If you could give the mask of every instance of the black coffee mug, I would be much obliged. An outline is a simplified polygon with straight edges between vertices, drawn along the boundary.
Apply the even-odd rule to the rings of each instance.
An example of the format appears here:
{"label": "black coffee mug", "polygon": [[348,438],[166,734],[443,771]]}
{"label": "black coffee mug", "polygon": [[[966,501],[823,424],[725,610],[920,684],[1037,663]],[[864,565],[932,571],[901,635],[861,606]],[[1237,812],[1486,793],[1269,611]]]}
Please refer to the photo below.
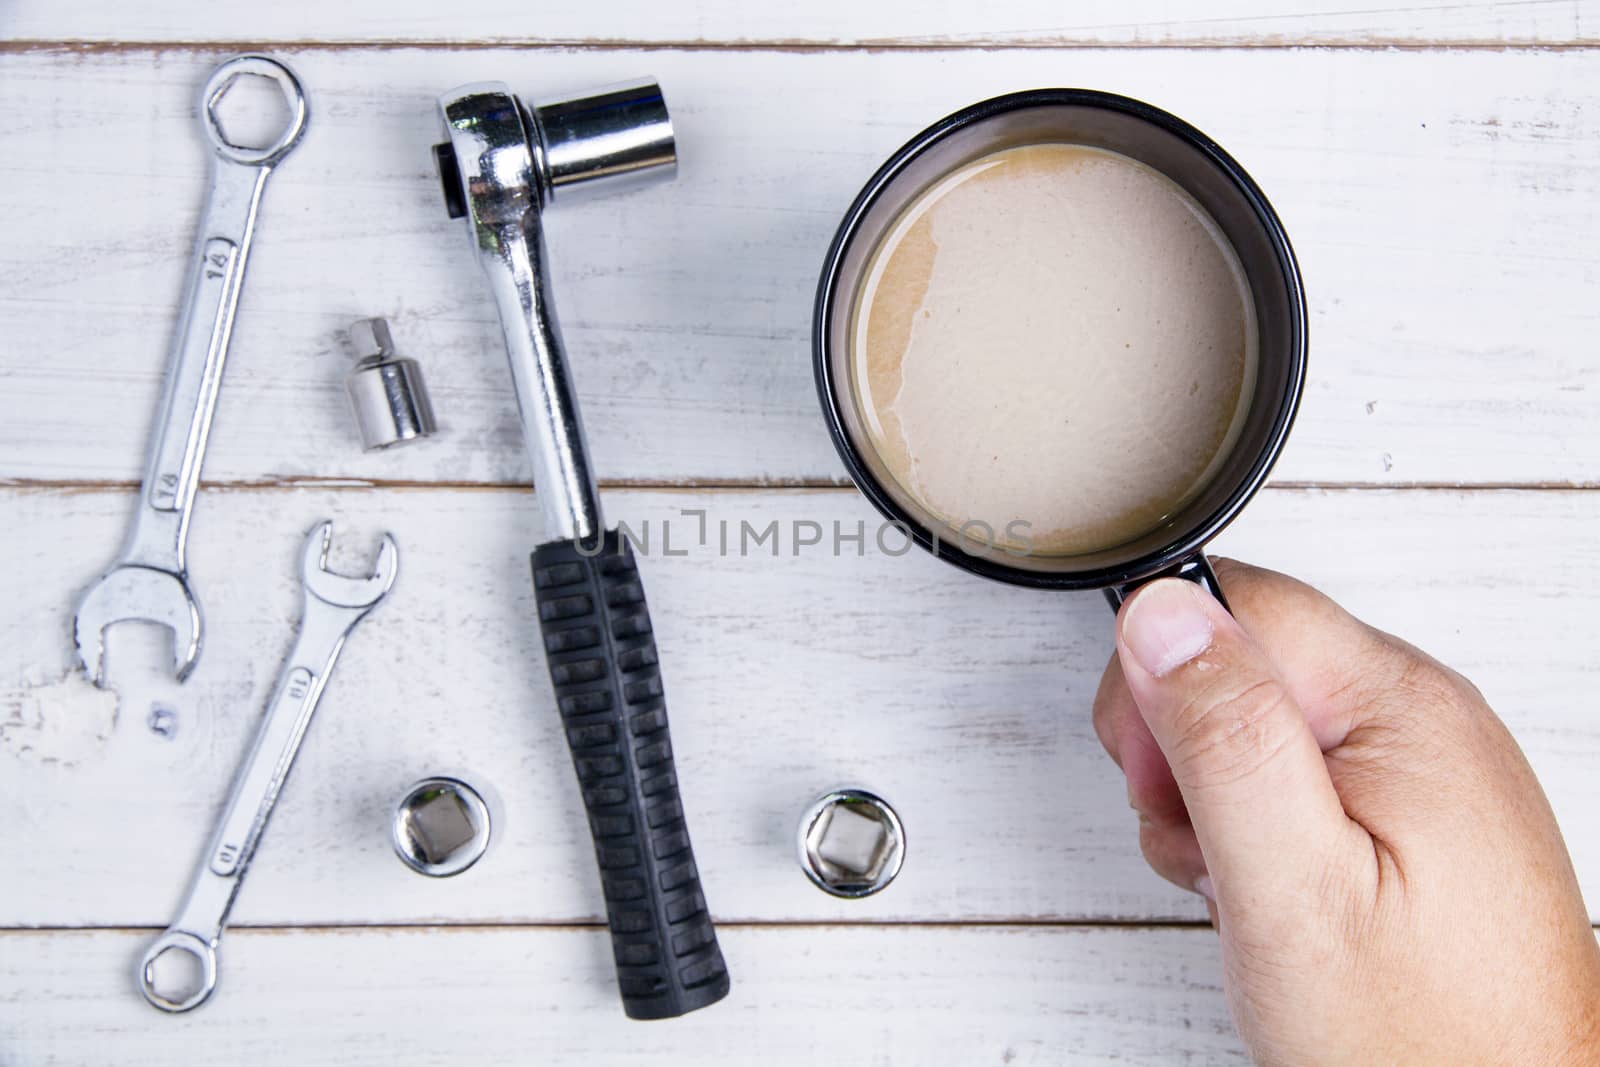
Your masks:
{"label": "black coffee mug", "polygon": [[[1301,396],[1307,357],[1307,320],[1300,276],[1293,252],[1279,219],[1253,179],[1209,137],[1169,113],[1131,98],[1083,89],[1037,89],[985,100],[938,121],[900,148],[867,183],[846,214],[829,249],[819,283],[813,322],[814,373],[831,437],[855,483],[885,517],[934,554],[976,574],[1022,585],[1059,589],[1102,589],[1114,608],[1138,585],[1158,577],[1178,576],[1199,582],[1221,599],[1221,590],[1203,552],[1204,545],[1230,522],[1263,483],[1286,440]],[[893,477],[869,440],[853,379],[850,335],[865,272],[881,239],[908,206],[937,181],[980,157],[1014,146],[1062,143],[1105,149],[1144,163],[1174,181],[1208,212],[1239,258],[1253,302],[1258,334],[1257,371],[1242,430],[1210,481],[1190,501],[1158,525],[1123,544],[1078,555],[1020,554],[973,540],[929,512]]]}

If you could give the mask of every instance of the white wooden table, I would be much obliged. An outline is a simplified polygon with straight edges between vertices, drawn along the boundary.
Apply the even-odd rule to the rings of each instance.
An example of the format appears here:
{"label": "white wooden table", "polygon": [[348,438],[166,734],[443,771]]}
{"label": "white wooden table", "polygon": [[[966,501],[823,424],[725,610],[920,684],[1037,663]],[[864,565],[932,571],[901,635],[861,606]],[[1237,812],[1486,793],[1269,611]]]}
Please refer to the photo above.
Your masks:
{"label": "white wooden table", "polygon": [[[811,385],[808,329],[814,277],[837,218],[876,163],[914,131],[955,107],[1004,90],[1069,83],[1128,93],[1172,109],[1225,143],[1274,198],[1302,257],[1313,323],[1311,376],[1301,419],[1274,480],[1218,547],[1303,576],[1473,676],[1517,733],[1551,794],[1591,904],[1600,915],[1600,349],[1600,4],[1225,0],[1200,15],[1161,0],[1009,1],[976,7],[895,2],[478,4],[15,0],[0,12],[0,494],[5,510],[0,656],[0,1063],[498,1062],[1205,1063],[1238,1061],[1204,911],[1143,866],[1119,776],[1094,741],[1088,707],[1111,637],[1099,596],[1041,594],[987,583],[916,553],[719,558],[714,546],[646,558],[685,800],[735,988],[725,1004],[673,1024],[627,1024],[616,1001],[592,855],[536,642],[526,561],[539,527],[492,307],[439,198],[430,160],[436,92],[467,80],[502,79],[535,96],[648,73],[661,78],[680,133],[677,183],[549,216],[561,310],[609,511],[635,525],[704,507],[713,522],[872,521],[827,443]],[[219,57],[258,44],[293,63],[312,95],[312,128],[269,189],[192,535],[192,573],[207,613],[207,650],[186,686],[160,677],[160,636],[132,626],[113,632],[114,696],[71,671],[71,603],[116,548],[138,478],[204,178],[192,98]],[[172,913],[291,637],[298,538],[329,515],[351,557],[392,528],[405,553],[396,594],[350,643],[241,897],[214,1001],[188,1017],[158,1016],[133,991],[132,961]],[[794,820],[816,792],[846,782],[884,792],[906,820],[910,854],[898,883],[873,900],[839,903],[809,887],[790,854]],[[372,313],[388,315],[403,348],[423,361],[445,433],[414,449],[364,456],[343,406],[341,328]],[[437,883],[404,870],[385,841],[385,808],[414,777],[460,767],[500,792],[506,817],[490,854],[466,876]]]}

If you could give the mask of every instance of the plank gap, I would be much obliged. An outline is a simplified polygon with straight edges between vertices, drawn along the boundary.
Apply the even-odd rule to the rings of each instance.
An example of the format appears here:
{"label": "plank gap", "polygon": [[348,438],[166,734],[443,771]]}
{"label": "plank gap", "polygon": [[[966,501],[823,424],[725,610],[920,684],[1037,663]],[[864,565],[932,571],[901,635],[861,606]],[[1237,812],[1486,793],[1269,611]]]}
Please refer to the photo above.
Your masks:
{"label": "plank gap", "polygon": [[1228,52],[1435,52],[1439,51],[1509,53],[1581,52],[1600,49],[1600,37],[1551,42],[1522,39],[1495,41],[1445,38],[1423,42],[1395,39],[1348,38],[1295,41],[1230,38],[1154,41],[1112,41],[1071,37],[1018,41],[979,37],[944,40],[906,40],[816,41],[776,39],[683,40],[526,38],[506,37],[475,39],[184,40],[107,40],[18,38],[0,41],[0,54],[61,53],[83,56],[176,52],[224,55],[239,52],[335,52],[539,50],[561,52],[678,52],[812,54],[842,54],[1048,51],[1055,50]]}
{"label": "plank gap", "polygon": [[[940,930],[985,929],[1085,929],[1179,931],[1213,929],[1209,921],[1144,919],[1140,920],[1060,920],[1025,918],[1005,919],[923,920],[897,919],[875,920],[759,920],[715,921],[717,930],[809,929],[813,930],[887,928]],[[292,932],[399,932],[437,930],[452,932],[481,932],[541,930],[555,932],[605,931],[606,925],[600,922],[475,922],[349,923],[298,924],[244,923],[228,925],[227,932],[283,933]],[[43,926],[0,927],[0,937],[64,933],[158,934],[163,928],[154,926],[97,925],[55,925]],[[1591,926],[1600,933],[1600,922]]]}
{"label": "plank gap", "polygon": [[[203,490],[228,492],[295,491],[313,490],[392,491],[534,492],[531,484],[466,480],[448,481],[292,477],[201,482]],[[1263,491],[1328,491],[1339,492],[1402,491],[1431,492],[1589,492],[1600,489],[1600,481],[1560,482],[1436,482],[1274,481],[1263,487]],[[599,481],[602,490],[637,490],[659,492],[766,492],[780,490],[845,492],[856,490],[849,481],[811,478],[735,479],[670,479],[624,478]],[[21,493],[89,494],[107,492],[130,492],[139,489],[138,481],[114,480],[0,478],[0,488]]]}
{"label": "plank gap", "polygon": [[[1047,919],[1025,918],[941,920],[896,919],[828,920],[715,920],[716,929],[780,929],[803,928],[825,929],[882,928],[939,929],[1004,928],[1166,929],[1211,929],[1208,921],[1147,919],[1133,920],[1105,919]],[[441,921],[437,922],[317,923],[230,923],[227,931],[286,932],[394,931],[437,930],[477,932],[503,930],[598,931],[607,929],[603,922],[521,922]],[[88,924],[82,925],[18,926],[0,927],[0,935],[30,935],[73,932],[158,933],[163,927]]]}

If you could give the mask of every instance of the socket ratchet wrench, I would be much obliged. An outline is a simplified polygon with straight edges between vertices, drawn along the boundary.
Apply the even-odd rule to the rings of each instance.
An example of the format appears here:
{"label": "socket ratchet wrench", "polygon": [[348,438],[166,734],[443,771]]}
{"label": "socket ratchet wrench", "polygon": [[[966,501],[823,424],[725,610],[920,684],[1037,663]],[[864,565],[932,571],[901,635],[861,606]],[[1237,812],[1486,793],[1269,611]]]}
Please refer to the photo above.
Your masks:
{"label": "socket ratchet wrench", "polygon": [[[175,922],[149,946],[137,970],[138,987],[150,1004],[166,1012],[185,1012],[202,1004],[211,994],[217,982],[217,949],[229,913],[337,659],[350,632],[388,593],[398,573],[398,551],[392,536],[385,533],[371,577],[349,578],[326,570],[333,523],[325,520],[310,532],[301,557],[303,609],[297,640],[283,667],[251,749],[235,779],[230,796]],[[167,997],[157,989],[156,960],[166,952],[189,953],[199,965],[198,987],[180,997]]]}
{"label": "socket ratchet wrench", "polygon": [[[82,666],[94,684],[104,686],[104,629],[120,621],[142,620],[162,624],[173,632],[174,674],[181,682],[195,666],[202,643],[202,617],[186,573],[186,546],[189,524],[261,197],[270,173],[301,139],[309,112],[300,82],[286,65],[263,55],[243,55],[229,59],[214,70],[202,90],[199,109],[210,148],[210,187],[191,259],[179,328],[170,354],[163,402],[157,419],[133,521],[116,563],[82,594],[74,620],[75,643]],[[215,108],[236,80],[247,75],[271,79],[282,92],[288,106],[288,122],[266,147],[242,147],[229,141]]]}
{"label": "socket ratchet wrench", "polygon": [[675,173],[674,133],[658,85],[648,79],[526,108],[503,83],[480,83],[451,90],[439,100],[447,141],[434,149],[450,217],[465,217],[473,250],[497,305],[544,524],[544,541],[533,553],[532,570],[544,647],[563,725],[586,807],[605,897],[620,991],[627,1016],[642,1019],[675,1018],[725,997],[730,984],[695,865],[678,789],[655,643],[643,589],[630,547],[617,531],[605,529],[555,312],[540,213],[555,200]]}

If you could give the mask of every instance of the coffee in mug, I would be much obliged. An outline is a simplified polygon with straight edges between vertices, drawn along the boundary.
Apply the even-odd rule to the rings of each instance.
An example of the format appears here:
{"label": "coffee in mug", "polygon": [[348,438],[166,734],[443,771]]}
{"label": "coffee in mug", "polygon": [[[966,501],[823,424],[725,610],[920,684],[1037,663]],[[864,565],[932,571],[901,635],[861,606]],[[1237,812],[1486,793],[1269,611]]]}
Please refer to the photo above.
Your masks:
{"label": "coffee in mug", "polygon": [[1104,148],[1048,142],[1001,149],[964,165],[923,191],[888,228],[870,257],[857,299],[850,340],[855,387],[873,446],[898,484],[951,527],[989,531],[999,547],[1048,555],[1076,555],[1121,544],[1178,512],[1203,489],[1239,435],[1253,383],[1258,342],[1250,291],[1239,257],[1205,209],[1177,183],[1144,163]]}

